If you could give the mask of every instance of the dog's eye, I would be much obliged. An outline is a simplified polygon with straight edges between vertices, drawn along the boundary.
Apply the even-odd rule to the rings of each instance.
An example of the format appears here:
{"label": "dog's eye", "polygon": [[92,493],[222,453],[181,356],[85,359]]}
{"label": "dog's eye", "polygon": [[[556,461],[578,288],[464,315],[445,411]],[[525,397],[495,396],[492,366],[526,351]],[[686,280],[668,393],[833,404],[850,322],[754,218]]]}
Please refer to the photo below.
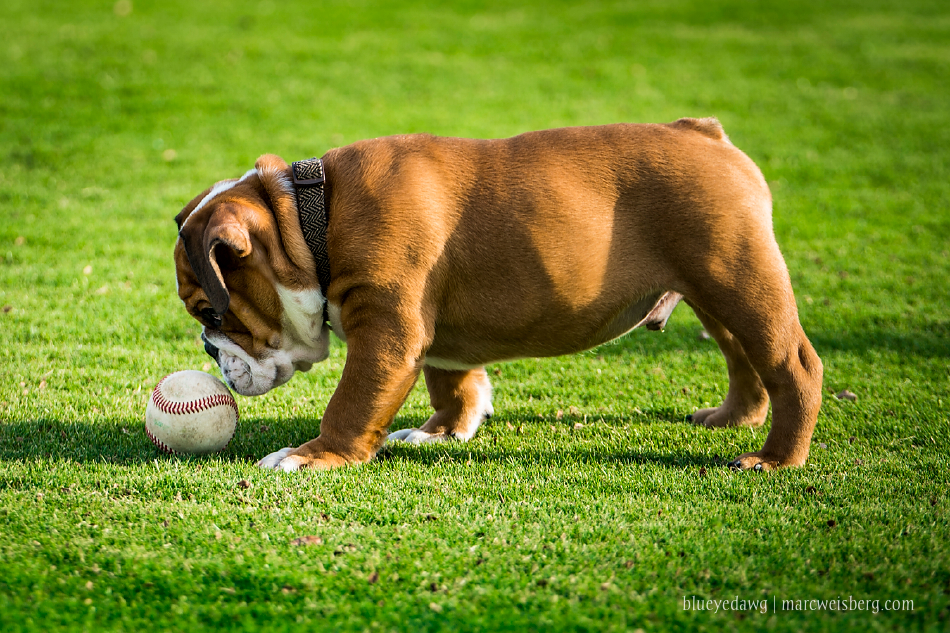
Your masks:
{"label": "dog's eye", "polygon": [[200,315],[206,324],[211,324],[212,326],[217,328],[221,326],[222,322],[222,317],[217,314],[212,308],[206,308],[200,311]]}

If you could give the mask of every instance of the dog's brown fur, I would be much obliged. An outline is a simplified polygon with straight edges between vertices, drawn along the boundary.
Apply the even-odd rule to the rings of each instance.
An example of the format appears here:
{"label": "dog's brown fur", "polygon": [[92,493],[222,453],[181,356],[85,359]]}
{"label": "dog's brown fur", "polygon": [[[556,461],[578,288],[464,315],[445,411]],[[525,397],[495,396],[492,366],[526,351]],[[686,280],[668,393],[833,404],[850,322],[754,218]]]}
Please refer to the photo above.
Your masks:
{"label": "dog's brown fur", "polygon": [[[540,131],[501,140],[471,140],[412,135],[362,141],[325,154],[329,216],[328,243],[332,277],[325,294],[348,346],[342,378],[324,413],[320,436],[286,455],[295,467],[330,467],[370,460],[385,441],[388,428],[424,366],[435,414],[422,429],[428,433],[467,437],[488,381],[483,365],[517,357],[556,356],[591,348],[640,325],[660,327],[682,295],[718,343],[727,361],[730,388],[722,406],[693,413],[693,421],[711,427],[763,425],[771,399],[773,424],[762,450],[738,456],[737,467],[769,469],[805,463],[821,400],[822,364],[801,328],[789,276],[771,229],[771,196],[759,169],[729,142],[716,119],[683,119],[667,125],[617,125]],[[232,301],[220,329],[251,354],[261,354],[280,337],[281,307],[273,286],[316,287],[315,265],[302,237],[291,194],[286,188],[287,164],[273,155],[258,160],[259,177],[251,177],[206,204],[187,227],[214,250],[215,239],[229,247],[216,260]],[[194,274],[181,242],[175,252],[181,299],[197,319],[211,301]],[[185,208],[178,219],[186,219],[207,191]]]}

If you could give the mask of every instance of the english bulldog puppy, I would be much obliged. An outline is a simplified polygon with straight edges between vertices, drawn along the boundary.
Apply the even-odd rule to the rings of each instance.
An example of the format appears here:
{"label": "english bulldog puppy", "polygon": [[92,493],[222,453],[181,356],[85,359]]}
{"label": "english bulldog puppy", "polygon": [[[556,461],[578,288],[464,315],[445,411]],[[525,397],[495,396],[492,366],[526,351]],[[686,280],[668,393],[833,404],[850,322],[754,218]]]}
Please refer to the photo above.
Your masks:
{"label": "english bulldog puppy", "polygon": [[[499,140],[476,140],[415,134],[362,141],[326,152],[315,179],[303,180],[279,157],[265,154],[241,178],[219,182],[193,199],[176,217],[180,230],[174,253],[179,295],[189,313],[202,324],[206,349],[216,359],[227,383],[241,395],[261,395],[327,357],[330,329],[347,344],[345,368],[321,420],[320,436],[297,447],[282,448],[260,460],[260,467],[285,471],[328,468],[370,461],[387,439],[420,442],[470,439],[493,408],[486,364],[519,358],[558,356],[592,348],[642,326],[659,330],[681,299],[691,307],[726,358],[730,388],[721,406],[693,411],[692,422],[709,427],[762,426],[772,402],[772,425],[761,450],[740,455],[730,464],[733,468],[764,470],[805,464],[821,400],[822,364],[801,327],[789,275],[772,230],[770,191],[757,165],[731,143],[715,118],[651,125],[622,124],[537,131]],[[422,371],[435,412],[421,428],[388,433],[388,428]],[[318,180],[324,208],[323,254],[305,234],[298,197]]]}

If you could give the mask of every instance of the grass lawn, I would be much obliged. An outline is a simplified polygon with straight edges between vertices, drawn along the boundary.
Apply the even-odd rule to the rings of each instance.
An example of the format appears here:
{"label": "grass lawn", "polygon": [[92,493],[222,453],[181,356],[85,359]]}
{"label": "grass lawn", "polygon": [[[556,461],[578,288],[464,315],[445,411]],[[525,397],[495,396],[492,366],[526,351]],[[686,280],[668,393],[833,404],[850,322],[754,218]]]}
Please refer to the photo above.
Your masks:
{"label": "grass lawn", "polygon": [[[950,10],[944,0],[567,2],[274,2],[257,3],[3,0],[0,51],[0,630],[638,630],[947,630],[950,626],[950,288]],[[724,360],[686,307],[678,308],[663,334],[642,331],[578,356],[492,365],[496,415],[472,441],[432,447],[393,446],[371,464],[327,473],[276,474],[255,468],[257,457],[312,438],[342,369],[346,348],[336,340],[330,360],[260,398],[238,398],[243,418],[229,449],[208,459],[160,455],[144,435],[143,416],[150,388],[169,371],[208,368],[196,325],[177,300],[171,252],[176,236],[173,217],[189,199],[218,179],[242,175],[262,152],[299,160],[362,138],[417,131],[456,136],[499,137],[547,127],[718,116],[732,140],[761,166],[774,192],[774,228],[791,270],[804,326],[825,365],[825,397],[807,466],[775,473],[732,473],[724,463],[761,445],[766,429],[707,431],[684,421],[698,407],[719,404],[727,386]],[[429,415],[424,385],[418,385],[393,427],[418,426]],[[696,610],[706,600],[729,601],[730,609]],[[855,402],[833,397],[844,388],[858,395]]]}

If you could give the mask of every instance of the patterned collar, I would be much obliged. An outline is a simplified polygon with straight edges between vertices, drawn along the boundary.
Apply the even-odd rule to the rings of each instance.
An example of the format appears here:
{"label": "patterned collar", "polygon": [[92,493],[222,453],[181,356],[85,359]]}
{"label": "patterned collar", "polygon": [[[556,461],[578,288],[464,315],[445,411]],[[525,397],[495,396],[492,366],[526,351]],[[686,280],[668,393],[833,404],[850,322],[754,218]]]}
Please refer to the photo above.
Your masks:
{"label": "patterned collar", "polygon": [[[327,242],[328,213],[325,194],[325,174],[323,162],[318,158],[317,157],[292,163],[292,173],[298,211],[301,227],[305,241],[313,256],[316,263],[317,274],[322,294],[326,297],[330,280],[330,265],[328,257]],[[324,316],[326,321],[327,312],[325,307]]]}

